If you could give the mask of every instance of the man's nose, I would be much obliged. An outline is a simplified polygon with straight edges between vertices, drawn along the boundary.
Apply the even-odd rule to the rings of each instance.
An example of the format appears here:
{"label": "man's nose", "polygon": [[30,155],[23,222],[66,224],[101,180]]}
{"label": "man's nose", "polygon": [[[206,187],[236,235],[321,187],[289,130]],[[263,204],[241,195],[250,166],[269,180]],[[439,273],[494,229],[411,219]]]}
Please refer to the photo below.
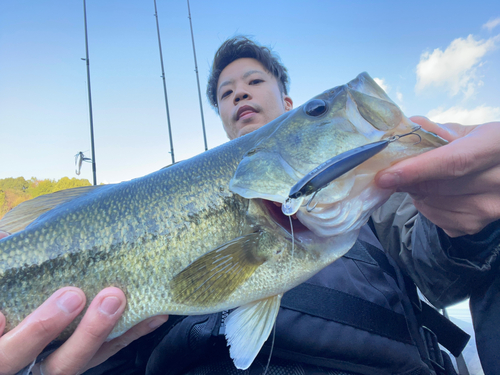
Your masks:
{"label": "man's nose", "polygon": [[235,94],[234,99],[234,104],[238,104],[240,100],[247,100],[251,99],[251,97],[249,93],[247,91],[243,90],[240,90]]}

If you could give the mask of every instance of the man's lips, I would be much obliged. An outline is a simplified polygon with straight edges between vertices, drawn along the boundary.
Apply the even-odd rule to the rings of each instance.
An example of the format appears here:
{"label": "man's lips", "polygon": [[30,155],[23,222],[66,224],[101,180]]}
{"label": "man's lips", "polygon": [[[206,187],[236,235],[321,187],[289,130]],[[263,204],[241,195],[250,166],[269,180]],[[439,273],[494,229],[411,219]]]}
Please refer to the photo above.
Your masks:
{"label": "man's lips", "polygon": [[246,105],[239,108],[236,115],[236,121],[249,115],[253,113],[257,113],[257,112],[253,107]]}

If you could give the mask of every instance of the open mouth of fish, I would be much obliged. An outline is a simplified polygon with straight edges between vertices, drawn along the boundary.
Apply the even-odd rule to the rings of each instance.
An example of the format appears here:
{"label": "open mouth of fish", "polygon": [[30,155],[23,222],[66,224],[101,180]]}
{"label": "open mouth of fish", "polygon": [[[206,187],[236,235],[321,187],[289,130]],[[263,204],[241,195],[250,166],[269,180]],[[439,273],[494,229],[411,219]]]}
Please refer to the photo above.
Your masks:
{"label": "open mouth of fish", "polygon": [[[262,194],[254,191],[246,190],[247,199],[251,199],[262,210],[269,220],[283,229],[299,243],[327,243],[329,238],[358,230],[362,225],[366,223],[371,213],[388,199],[393,190],[379,189],[373,182],[373,175],[357,176],[353,173],[340,180],[341,184],[332,184],[319,192],[313,203],[314,208],[309,210],[307,206],[309,199],[304,200],[299,209],[291,217],[282,212],[282,205],[286,198],[281,195]],[[355,180],[360,185],[354,186]]]}
{"label": "open mouth of fish", "polygon": [[308,231],[310,230],[299,220],[295,214],[289,217],[283,214],[282,209],[282,204],[277,202],[261,199],[260,202],[266,209],[272,219],[280,226],[291,234],[292,230],[290,223],[290,217],[292,222],[293,228],[293,233],[297,234]]}

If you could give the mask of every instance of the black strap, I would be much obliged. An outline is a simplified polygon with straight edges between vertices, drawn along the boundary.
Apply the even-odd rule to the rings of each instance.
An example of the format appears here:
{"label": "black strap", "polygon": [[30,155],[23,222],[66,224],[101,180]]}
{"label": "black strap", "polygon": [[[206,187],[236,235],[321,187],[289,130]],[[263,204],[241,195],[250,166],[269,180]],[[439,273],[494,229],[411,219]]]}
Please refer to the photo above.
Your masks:
{"label": "black strap", "polygon": [[[437,337],[439,343],[449,350],[457,358],[465,347],[470,338],[470,336],[452,322],[426,303],[420,300],[415,285],[411,279],[405,277],[406,290],[415,308],[417,319],[420,325],[429,328]],[[386,255],[376,247],[367,242],[359,240],[359,241],[380,266],[383,271],[390,275],[393,279],[397,280],[395,268],[389,262]]]}
{"label": "black strap", "polygon": [[410,344],[413,344],[404,315],[395,312],[363,299],[348,294],[343,292],[325,287],[307,283],[304,283],[284,294],[281,304],[282,307],[307,314],[347,325],[370,332],[398,341]]}
{"label": "black strap", "polygon": [[442,345],[452,353],[456,357],[458,357],[465,347],[471,336],[469,335],[433,308],[426,303],[422,301],[422,309],[421,313],[417,313],[417,319],[420,325],[429,329],[436,335],[439,342]]}

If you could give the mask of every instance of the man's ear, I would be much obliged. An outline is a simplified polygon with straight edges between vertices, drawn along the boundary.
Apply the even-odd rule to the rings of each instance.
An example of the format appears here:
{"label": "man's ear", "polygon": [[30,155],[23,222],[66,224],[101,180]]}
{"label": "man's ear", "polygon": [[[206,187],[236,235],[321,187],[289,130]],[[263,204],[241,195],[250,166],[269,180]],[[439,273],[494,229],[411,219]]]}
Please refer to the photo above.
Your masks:
{"label": "man's ear", "polygon": [[289,111],[293,109],[293,100],[288,95],[284,95],[283,99],[284,101],[284,103],[285,111]]}

